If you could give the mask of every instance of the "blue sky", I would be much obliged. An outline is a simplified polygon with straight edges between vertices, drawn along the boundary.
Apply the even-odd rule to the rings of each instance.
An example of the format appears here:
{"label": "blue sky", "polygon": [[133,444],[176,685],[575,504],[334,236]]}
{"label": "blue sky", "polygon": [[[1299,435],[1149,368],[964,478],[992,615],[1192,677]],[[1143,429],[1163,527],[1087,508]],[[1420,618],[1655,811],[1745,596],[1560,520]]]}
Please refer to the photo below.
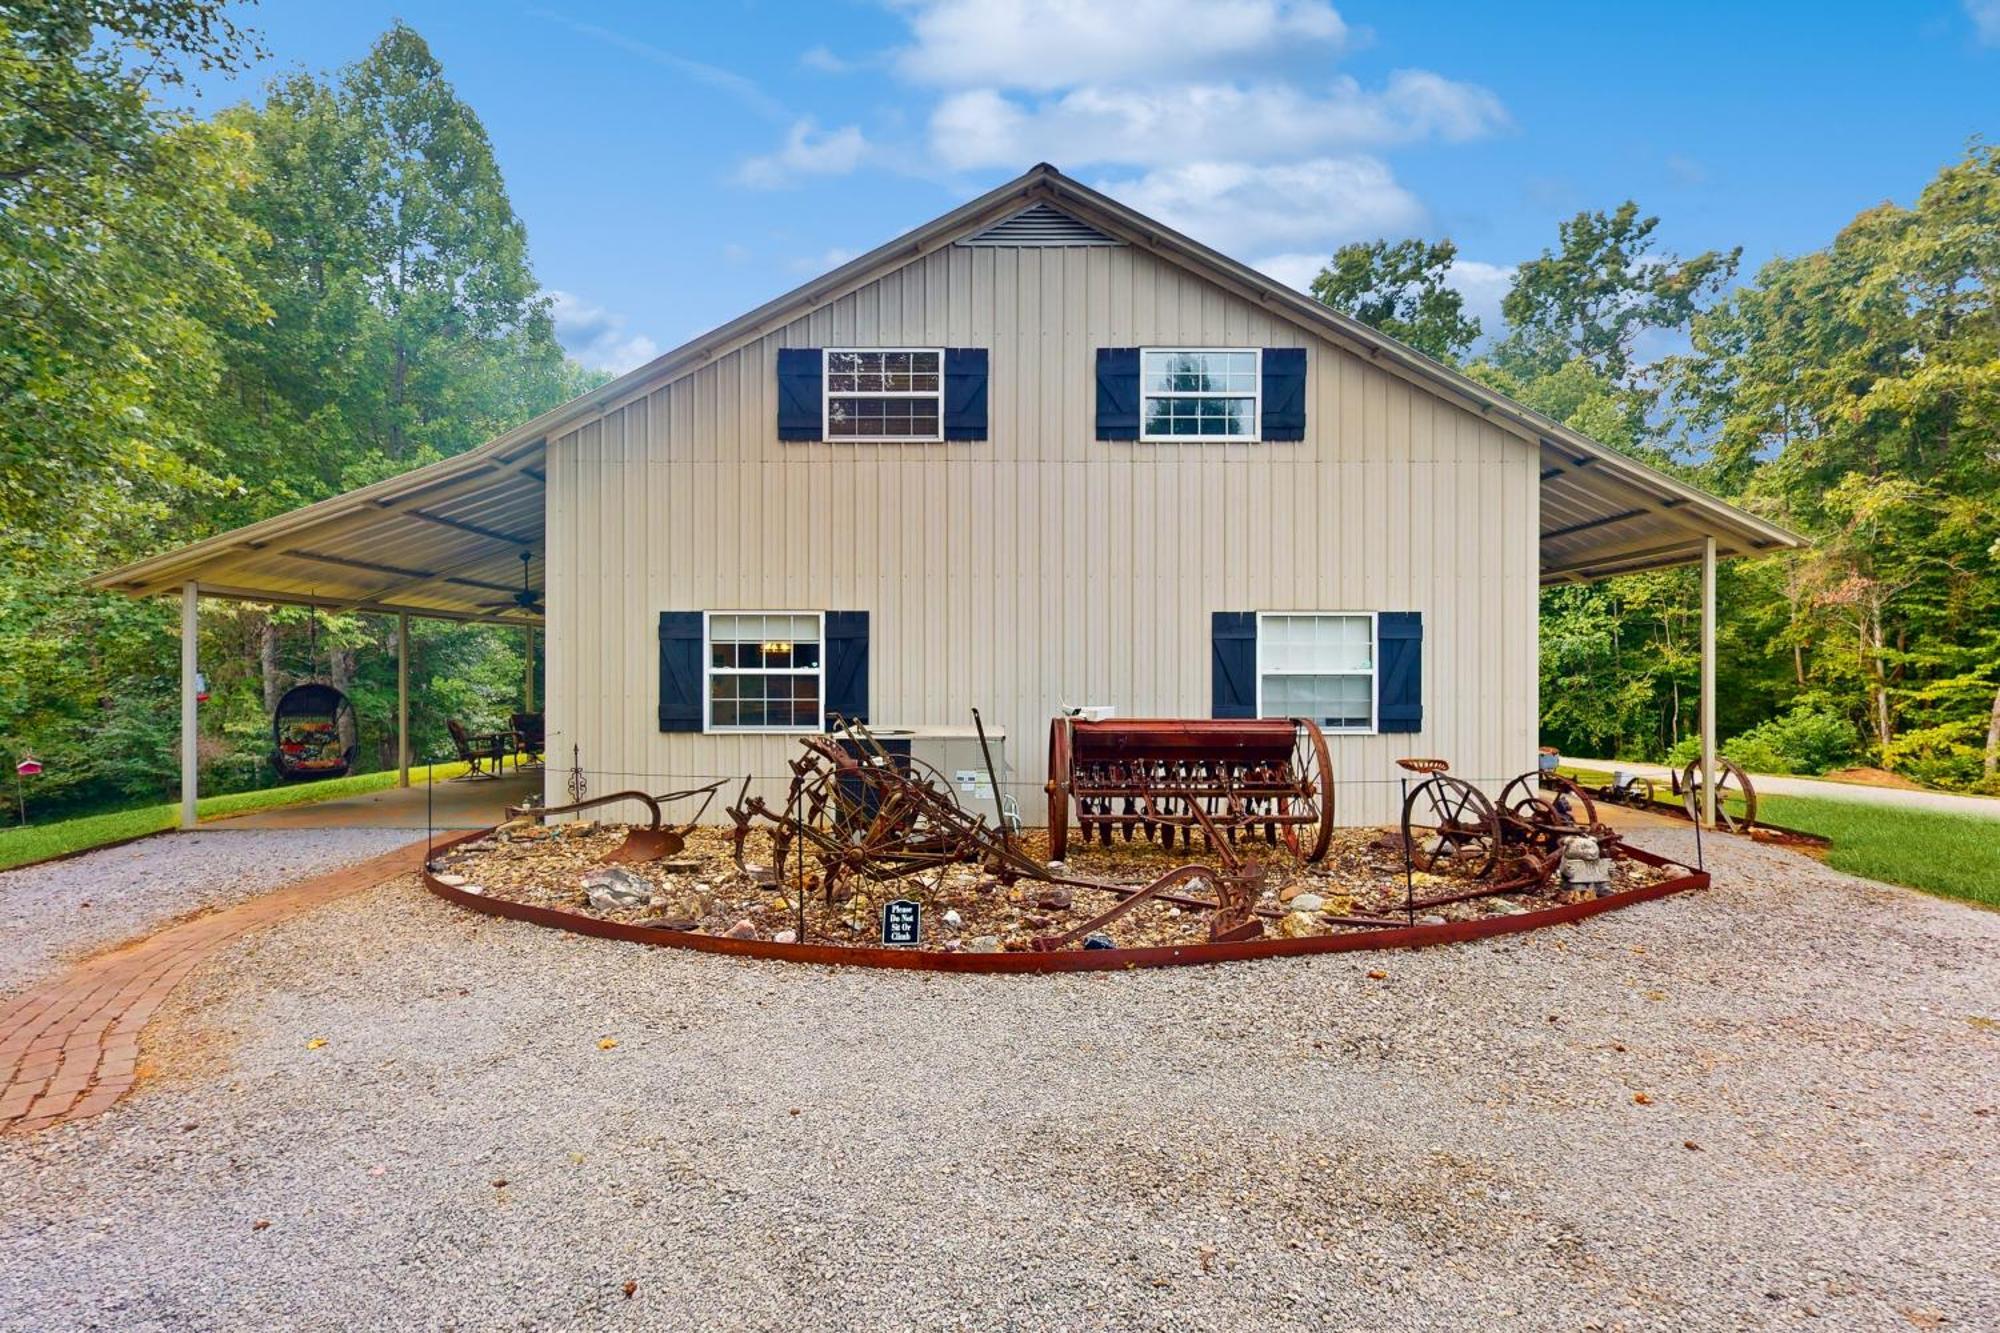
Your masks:
{"label": "blue sky", "polygon": [[1889,198],[1904,203],[1975,134],[2000,135],[2000,0],[1913,0],[1905,4],[1478,5],[1326,3],[1322,0],[842,0],[689,4],[271,0],[246,14],[264,34],[272,59],[244,78],[205,86],[208,106],[248,98],[279,68],[330,70],[358,58],[397,16],[421,32],[490,133],[567,347],[587,364],[623,371],[1044,160],[1245,261],[1302,284],[1339,242],[1380,236],[1451,235],[1461,246],[1459,283],[1490,325],[1508,266],[1552,243],[1557,219],[1631,198],[1661,217],[1664,242],[1680,252],[1742,244],[1746,264],[1822,246],[1856,211]]}

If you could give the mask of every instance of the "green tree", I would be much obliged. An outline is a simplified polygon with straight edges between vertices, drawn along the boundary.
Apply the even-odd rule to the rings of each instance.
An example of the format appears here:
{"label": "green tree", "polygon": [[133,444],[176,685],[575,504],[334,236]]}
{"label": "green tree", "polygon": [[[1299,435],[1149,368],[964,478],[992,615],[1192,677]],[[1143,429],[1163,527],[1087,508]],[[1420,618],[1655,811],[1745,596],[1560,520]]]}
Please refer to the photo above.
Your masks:
{"label": "green tree", "polygon": [[1619,389],[1632,389],[1634,342],[1645,331],[1683,328],[1734,275],[1741,249],[1707,251],[1685,260],[1656,250],[1657,217],[1641,217],[1636,203],[1628,200],[1610,213],[1583,211],[1559,225],[1559,246],[1521,264],[1501,308],[1509,329],[1494,351],[1494,362],[1520,380],[1530,380],[1554,373],[1571,360],[1583,360]]}
{"label": "green tree", "polygon": [[1413,238],[1392,243],[1385,240],[1341,246],[1312,282],[1309,293],[1322,304],[1344,312],[1438,360],[1456,364],[1482,333],[1478,319],[1464,314],[1462,295],[1446,283],[1458,247],[1449,238],[1432,244]]}

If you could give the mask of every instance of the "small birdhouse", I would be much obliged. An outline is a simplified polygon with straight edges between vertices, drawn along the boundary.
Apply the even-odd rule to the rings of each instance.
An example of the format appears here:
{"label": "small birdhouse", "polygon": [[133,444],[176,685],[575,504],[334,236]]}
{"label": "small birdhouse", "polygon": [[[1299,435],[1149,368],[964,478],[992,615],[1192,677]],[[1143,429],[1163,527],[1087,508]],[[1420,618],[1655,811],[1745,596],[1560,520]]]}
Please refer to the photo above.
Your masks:
{"label": "small birdhouse", "polygon": [[31,755],[25,755],[16,765],[17,775],[22,777],[40,775],[43,771],[43,765],[38,759]]}

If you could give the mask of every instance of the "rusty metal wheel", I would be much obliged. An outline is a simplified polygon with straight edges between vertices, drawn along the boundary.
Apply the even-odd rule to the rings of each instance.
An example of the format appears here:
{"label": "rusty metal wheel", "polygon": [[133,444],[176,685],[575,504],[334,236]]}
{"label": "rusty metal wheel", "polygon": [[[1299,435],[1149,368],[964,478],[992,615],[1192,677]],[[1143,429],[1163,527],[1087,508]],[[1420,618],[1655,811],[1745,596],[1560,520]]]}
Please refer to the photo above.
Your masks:
{"label": "rusty metal wheel", "polygon": [[1293,718],[1297,733],[1290,764],[1290,779],[1300,785],[1301,795],[1278,798],[1277,805],[1281,814],[1316,816],[1311,822],[1282,824],[1284,841],[1292,854],[1312,864],[1323,860],[1329,848],[1335,820],[1335,787],[1329,748],[1321,728],[1308,718]]}
{"label": "rusty metal wheel", "polygon": [[[1736,762],[1719,754],[1714,757],[1716,783],[1715,804],[1718,825],[1729,832],[1745,832],[1756,823],[1757,797],[1748,775]],[[1690,817],[1699,822],[1701,815],[1701,764],[1698,758],[1681,770],[1677,783]],[[1739,798],[1744,808],[1740,815],[1728,811],[1726,801]]]}
{"label": "rusty metal wheel", "polygon": [[1597,822],[1595,804],[1585,789],[1571,779],[1557,775],[1532,772],[1517,776],[1502,789],[1497,803],[1500,808],[1521,818],[1534,820],[1528,801],[1537,801],[1555,814],[1554,822],[1589,827]]}
{"label": "rusty metal wheel", "polygon": [[1498,809],[1475,787],[1461,779],[1438,773],[1413,788],[1403,806],[1402,834],[1413,864],[1424,872],[1475,880],[1489,874],[1498,861],[1502,839],[1501,819]]}
{"label": "rusty metal wheel", "polygon": [[1068,718],[1058,717],[1051,722],[1047,784],[1049,853],[1050,860],[1061,860],[1066,857],[1069,819],[1071,767],[1071,730]]}

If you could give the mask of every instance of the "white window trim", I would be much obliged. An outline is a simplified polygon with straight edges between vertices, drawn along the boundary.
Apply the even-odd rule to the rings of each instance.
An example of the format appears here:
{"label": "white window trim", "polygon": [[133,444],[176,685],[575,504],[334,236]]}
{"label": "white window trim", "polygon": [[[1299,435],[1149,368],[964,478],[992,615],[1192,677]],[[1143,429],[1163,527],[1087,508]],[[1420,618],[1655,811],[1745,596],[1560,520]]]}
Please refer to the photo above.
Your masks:
{"label": "white window trim", "polygon": [[[945,353],[942,347],[899,347],[833,347],[822,349],[822,393],[821,416],[823,441],[829,443],[911,443],[944,442]],[[831,388],[830,358],[834,355],[852,353],[934,353],[938,358],[938,388],[934,391],[845,391],[837,395]],[[844,435],[836,436],[831,433],[831,400],[834,396],[885,399],[936,399],[938,428],[934,435],[856,436]]]}
{"label": "white window trim", "polygon": [[[702,713],[704,734],[763,734],[786,735],[816,734],[824,730],[827,647],[825,632],[825,612],[821,610],[764,608],[760,609],[720,609],[703,612],[703,630]],[[796,668],[714,668],[713,663],[712,617],[733,615],[810,615],[817,621],[820,649],[818,668],[814,672]],[[718,674],[734,676],[773,674],[816,675],[820,686],[818,693],[821,721],[809,726],[769,726],[717,725],[712,720],[712,678]]]}
{"label": "white window trim", "polygon": [[[1261,443],[1262,424],[1262,347],[1219,347],[1153,346],[1139,348],[1140,374],[1137,405],[1141,432],[1140,441],[1146,443],[1192,444],[1217,443]],[[1244,395],[1209,391],[1172,391],[1148,392],[1145,387],[1145,361],[1148,353],[1251,353],[1254,357],[1252,430],[1246,435],[1208,436],[1146,434],[1146,403],[1149,398],[1236,398]]]}
{"label": "white window trim", "polygon": [[1269,674],[1290,675],[1314,675],[1367,676],[1370,682],[1370,724],[1365,727],[1323,726],[1323,732],[1332,735],[1379,735],[1381,701],[1379,676],[1380,664],[1379,613],[1372,611],[1344,610],[1293,609],[1257,612],[1257,643],[1255,678],[1255,716],[1263,718],[1263,685],[1266,672],[1263,659],[1264,629],[1267,618],[1314,616],[1367,618],[1370,627],[1371,665],[1368,671],[1300,671],[1274,670]]}

